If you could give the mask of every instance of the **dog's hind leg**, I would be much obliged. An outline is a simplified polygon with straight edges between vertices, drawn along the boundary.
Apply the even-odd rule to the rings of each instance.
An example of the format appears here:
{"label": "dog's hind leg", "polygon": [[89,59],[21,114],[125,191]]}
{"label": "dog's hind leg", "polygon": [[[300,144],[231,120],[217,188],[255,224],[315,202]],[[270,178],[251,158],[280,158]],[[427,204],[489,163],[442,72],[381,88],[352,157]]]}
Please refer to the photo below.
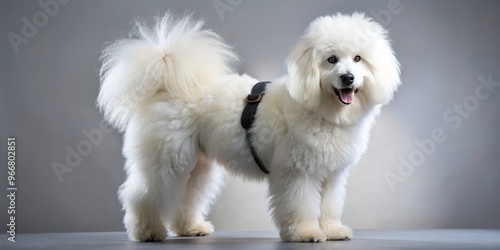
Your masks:
{"label": "dog's hind leg", "polygon": [[159,140],[154,140],[155,137],[151,137],[151,131],[143,132],[138,129],[134,131],[127,130],[124,143],[124,153],[126,160],[127,179],[124,184],[120,187],[119,196],[125,211],[124,224],[131,239],[141,241],[162,241],[167,235],[165,224],[172,216],[180,202],[190,171],[195,167],[197,154],[192,140],[185,136],[173,138],[166,138],[169,143]]}
{"label": "dog's hind leg", "polygon": [[163,192],[160,190],[163,189],[162,178],[157,175],[151,175],[147,173],[141,173],[141,171],[129,171],[126,181],[120,186],[119,195],[124,211],[125,209],[124,223],[130,239],[140,241],[161,241],[168,235],[165,227],[162,222],[161,216],[161,212],[164,207]]}
{"label": "dog's hind leg", "polygon": [[190,172],[190,177],[187,183],[183,199],[177,208],[177,213],[171,224],[171,229],[179,236],[206,236],[214,231],[213,225],[205,219],[209,211],[210,207],[217,197],[224,182],[226,174],[225,169],[214,161],[209,159],[200,154],[198,161],[194,170]]}

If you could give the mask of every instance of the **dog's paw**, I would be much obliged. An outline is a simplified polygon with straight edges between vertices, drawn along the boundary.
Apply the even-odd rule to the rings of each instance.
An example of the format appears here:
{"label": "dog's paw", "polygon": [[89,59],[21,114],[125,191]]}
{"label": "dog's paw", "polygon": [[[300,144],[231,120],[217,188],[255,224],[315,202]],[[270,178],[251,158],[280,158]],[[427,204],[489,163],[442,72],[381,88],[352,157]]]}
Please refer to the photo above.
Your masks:
{"label": "dog's paw", "polygon": [[318,228],[311,228],[309,229],[305,229],[287,230],[283,230],[280,232],[280,236],[283,241],[292,242],[323,242],[326,240],[326,236],[324,232]]}
{"label": "dog's paw", "polygon": [[338,241],[349,240],[353,238],[353,230],[347,226],[343,225],[336,227],[331,227],[325,230],[327,240],[332,241]]}
{"label": "dog's paw", "polygon": [[144,242],[155,242],[164,240],[167,236],[168,235],[167,230],[163,227],[153,228],[146,228],[142,230],[137,229],[135,230],[129,231],[129,237],[134,240]]}
{"label": "dog's paw", "polygon": [[202,221],[204,222],[199,222],[194,224],[181,227],[178,227],[174,228],[174,232],[175,232],[177,236],[184,237],[188,237],[205,236],[209,235],[214,232],[214,227],[211,222],[207,221]]}
{"label": "dog's paw", "polygon": [[127,230],[128,235],[131,240],[144,242],[161,241],[167,237],[168,233],[164,225],[160,222],[156,220],[152,220],[148,217],[144,217],[140,218],[133,216],[135,214],[126,213],[124,220],[124,224]]}

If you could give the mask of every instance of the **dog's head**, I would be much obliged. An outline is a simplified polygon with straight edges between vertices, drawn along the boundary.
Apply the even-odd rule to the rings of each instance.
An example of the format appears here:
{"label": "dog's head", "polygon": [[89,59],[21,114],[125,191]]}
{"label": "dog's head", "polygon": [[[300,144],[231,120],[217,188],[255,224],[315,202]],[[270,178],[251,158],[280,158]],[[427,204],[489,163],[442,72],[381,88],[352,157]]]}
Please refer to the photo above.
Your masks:
{"label": "dog's head", "polygon": [[326,16],[318,18],[311,23],[305,34],[292,51],[287,61],[289,77],[287,83],[288,92],[292,98],[310,110],[321,112],[324,118],[340,123],[353,123],[372,108],[380,104],[388,104],[400,83],[399,64],[393,53],[384,28],[359,12],[352,15],[344,15]]}

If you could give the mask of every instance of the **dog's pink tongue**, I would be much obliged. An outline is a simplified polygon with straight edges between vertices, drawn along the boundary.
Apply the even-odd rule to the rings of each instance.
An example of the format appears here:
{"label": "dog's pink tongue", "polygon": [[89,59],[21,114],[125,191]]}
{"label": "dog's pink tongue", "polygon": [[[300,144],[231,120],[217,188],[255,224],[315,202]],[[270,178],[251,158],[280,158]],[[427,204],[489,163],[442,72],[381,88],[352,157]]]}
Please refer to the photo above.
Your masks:
{"label": "dog's pink tongue", "polygon": [[340,97],[342,101],[346,104],[351,104],[354,98],[354,89],[341,89],[340,92]]}

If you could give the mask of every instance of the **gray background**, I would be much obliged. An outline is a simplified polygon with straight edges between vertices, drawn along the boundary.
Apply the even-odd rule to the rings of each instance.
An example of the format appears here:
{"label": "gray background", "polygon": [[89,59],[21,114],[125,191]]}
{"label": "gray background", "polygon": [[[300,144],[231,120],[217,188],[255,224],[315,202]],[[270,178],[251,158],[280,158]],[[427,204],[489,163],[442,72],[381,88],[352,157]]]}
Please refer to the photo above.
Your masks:
{"label": "gray background", "polygon": [[[123,230],[121,222],[122,214],[116,195],[117,188],[124,180],[121,136],[115,132],[105,134],[103,139],[81,163],[59,181],[51,165],[56,161],[64,164],[68,146],[74,149],[86,138],[81,131],[98,129],[101,116],[94,106],[98,90],[99,55],[104,43],[126,33],[135,17],[150,18],[169,9],[174,13],[191,13],[206,20],[208,26],[223,36],[243,59],[238,69],[262,80],[271,79],[285,73],[283,61],[309,22],[318,16],[342,12],[362,11],[377,19],[388,29],[402,67],[403,84],[392,103],[384,109],[374,129],[368,151],[356,168],[352,170],[348,190],[344,222],[356,228],[500,228],[500,145],[499,120],[500,91],[496,91],[466,114],[459,125],[442,119],[445,112],[458,104],[473,100],[480,77],[499,82],[500,49],[500,1],[401,1],[398,14],[388,12],[389,0],[373,1],[278,1],[232,0],[233,6],[219,17],[212,1],[71,1],[60,8],[27,44],[20,44],[19,52],[15,53],[7,37],[8,32],[22,34],[22,16],[31,19],[42,10],[37,1],[11,1],[0,1],[0,132],[0,162],[6,166],[6,136],[16,136],[18,145],[17,233],[38,232],[94,231]],[[248,183],[232,178],[210,216],[218,230],[274,230],[267,212],[266,189],[262,184]],[[386,178],[387,173],[398,174],[398,165],[419,150],[414,141],[431,138],[432,131],[441,128],[448,139],[440,144],[391,190]],[[7,200],[4,194],[0,198],[0,226],[7,223]],[[6,170],[3,166],[0,175],[2,189],[6,187]],[[390,13],[390,20],[377,18],[377,13]]]}

